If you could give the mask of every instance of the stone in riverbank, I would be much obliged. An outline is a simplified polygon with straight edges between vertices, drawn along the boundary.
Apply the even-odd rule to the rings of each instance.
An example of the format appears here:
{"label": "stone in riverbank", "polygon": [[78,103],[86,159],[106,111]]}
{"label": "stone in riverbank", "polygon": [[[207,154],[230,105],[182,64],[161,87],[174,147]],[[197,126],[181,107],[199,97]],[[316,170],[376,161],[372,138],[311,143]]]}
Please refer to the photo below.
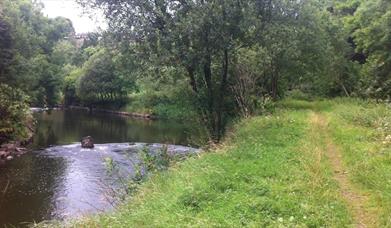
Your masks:
{"label": "stone in riverbank", "polygon": [[149,119],[153,120],[158,119],[158,116],[156,116],[152,114],[137,113],[129,112],[119,111],[104,109],[94,108],[90,109],[86,107],[74,106],[69,106],[66,108],[73,110],[71,109],[81,110],[85,110],[91,112],[111,114],[115,115],[132,117],[135,118],[145,119]]}
{"label": "stone in riverbank", "polygon": [[27,152],[27,149],[22,147],[20,147],[20,142],[13,142],[15,143],[10,143],[4,144],[0,146],[0,161],[9,161],[13,159],[16,155],[18,157]]}
{"label": "stone in riverbank", "polygon": [[88,137],[84,137],[81,141],[81,144],[82,148],[87,148],[91,149],[94,148],[94,144],[93,139],[91,136],[86,136]]}
{"label": "stone in riverbank", "polygon": [[0,151],[0,159],[3,159],[7,157],[9,153],[6,151]]}

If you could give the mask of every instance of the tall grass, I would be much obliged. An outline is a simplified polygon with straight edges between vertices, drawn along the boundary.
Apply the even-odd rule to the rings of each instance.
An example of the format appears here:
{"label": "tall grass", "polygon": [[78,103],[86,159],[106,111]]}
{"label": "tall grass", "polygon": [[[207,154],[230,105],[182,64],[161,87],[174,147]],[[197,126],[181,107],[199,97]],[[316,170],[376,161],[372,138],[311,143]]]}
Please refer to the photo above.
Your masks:
{"label": "tall grass", "polygon": [[349,170],[350,177],[358,186],[367,191],[371,198],[371,208],[379,214],[381,220],[381,224],[385,227],[391,227],[391,127],[391,108],[386,104],[378,104],[369,101],[349,100],[339,100],[334,103],[333,111],[328,114],[331,120],[331,124],[330,128],[335,142],[342,147],[343,158]]}

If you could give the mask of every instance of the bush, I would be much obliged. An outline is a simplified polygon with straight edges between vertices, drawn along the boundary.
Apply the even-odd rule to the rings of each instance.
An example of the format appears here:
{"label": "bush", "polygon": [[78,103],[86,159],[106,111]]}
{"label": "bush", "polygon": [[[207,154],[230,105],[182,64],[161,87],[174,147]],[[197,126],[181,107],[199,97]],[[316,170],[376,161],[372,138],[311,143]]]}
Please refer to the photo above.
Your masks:
{"label": "bush", "polygon": [[192,120],[197,118],[197,110],[195,105],[196,101],[193,93],[185,88],[176,88],[171,90],[157,91],[153,91],[147,90],[140,93],[131,95],[129,99],[128,104],[120,110],[129,112],[144,113],[152,114],[164,119],[185,120]]}
{"label": "bush", "polygon": [[5,84],[0,84],[0,114],[1,118],[0,123],[0,144],[4,143],[11,140],[22,140],[28,137],[27,125],[27,121],[30,117],[28,102],[29,99],[21,90],[13,88]]}
{"label": "bush", "polygon": [[286,97],[297,100],[312,101],[314,100],[314,98],[313,96],[298,89],[295,89],[291,90],[286,93]]}

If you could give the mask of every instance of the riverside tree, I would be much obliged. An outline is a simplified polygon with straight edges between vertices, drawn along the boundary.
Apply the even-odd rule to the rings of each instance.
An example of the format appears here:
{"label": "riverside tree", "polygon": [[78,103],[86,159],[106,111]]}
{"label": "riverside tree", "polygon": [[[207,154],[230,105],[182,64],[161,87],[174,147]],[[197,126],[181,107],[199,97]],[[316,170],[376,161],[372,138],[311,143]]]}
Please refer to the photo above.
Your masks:
{"label": "riverside tree", "polygon": [[89,106],[93,105],[117,102],[123,102],[127,94],[131,89],[133,85],[131,78],[123,77],[119,62],[118,61],[118,56],[115,52],[113,53],[106,49],[102,48],[97,48],[94,53],[84,65],[82,71],[77,71],[81,73],[77,86],[77,94],[84,103]]}
{"label": "riverside tree", "polygon": [[0,31],[0,46],[1,50],[0,61],[0,82],[5,83],[13,87],[20,88],[31,97],[30,102],[34,105],[42,106],[46,105],[50,106],[56,104],[59,100],[62,81],[61,72],[62,64],[57,63],[57,57],[52,56],[54,50],[58,42],[64,40],[65,37],[69,37],[74,31],[71,21],[68,19],[59,17],[54,19],[50,19],[44,16],[41,12],[42,6],[33,2],[24,0],[5,0],[0,2]]}
{"label": "riverside tree", "polygon": [[[238,100],[238,94],[245,95],[247,100],[251,95],[261,99],[265,96],[270,96],[274,99],[281,97],[286,90],[293,88],[304,81],[312,86],[316,74],[320,75],[318,83],[330,80],[322,80],[330,75],[325,73],[331,63],[324,61],[328,56],[336,53],[330,46],[327,28],[321,21],[321,12],[325,12],[324,4],[314,4],[314,2],[273,0],[269,1],[253,0],[248,1],[232,0],[213,0],[149,1],[133,0],[129,1],[97,0],[91,1],[79,0],[85,6],[103,9],[110,23],[110,30],[115,32],[120,42],[138,44],[139,55],[148,63],[156,66],[157,72],[165,66],[181,67],[186,74],[189,85],[197,99],[197,106],[201,117],[213,140],[220,141],[228,120],[236,115],[234,107],[248,105],[255,102]],[[256,85],[251,94],[238,92],[238,83],[243,82],[241,73],[247,73],[246,80]],[[247,58],[241,55],[253,54],[252,50],[263,50],[256,55],[263,60],[241,61]],[[256,65],[244,67],[243,63]],[[242,71],[252,69],[251,73]]]}

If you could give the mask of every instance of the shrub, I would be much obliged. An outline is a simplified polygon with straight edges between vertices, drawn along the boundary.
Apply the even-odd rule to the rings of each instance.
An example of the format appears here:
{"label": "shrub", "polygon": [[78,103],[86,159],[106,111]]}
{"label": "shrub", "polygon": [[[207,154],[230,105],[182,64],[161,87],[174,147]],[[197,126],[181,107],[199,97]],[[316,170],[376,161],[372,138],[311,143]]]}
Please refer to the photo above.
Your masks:
{"label": "shrub", "polygon": [[314,100],[314,98],[311,94],[307,93],[304,92],[298,89],[294,89],[286,92],[286,97],[297,100],[312,101]]}
{"label": "shrub", "polygon": [[11,140],[21,140],[26,138],[28,133],[27,128],[27,121],[30,117],[28,102],[29,98],[20,90],[9,86],[5,84],[0,84],[0,117],[1,115],[0,124],[0,144],[4,143]]}

